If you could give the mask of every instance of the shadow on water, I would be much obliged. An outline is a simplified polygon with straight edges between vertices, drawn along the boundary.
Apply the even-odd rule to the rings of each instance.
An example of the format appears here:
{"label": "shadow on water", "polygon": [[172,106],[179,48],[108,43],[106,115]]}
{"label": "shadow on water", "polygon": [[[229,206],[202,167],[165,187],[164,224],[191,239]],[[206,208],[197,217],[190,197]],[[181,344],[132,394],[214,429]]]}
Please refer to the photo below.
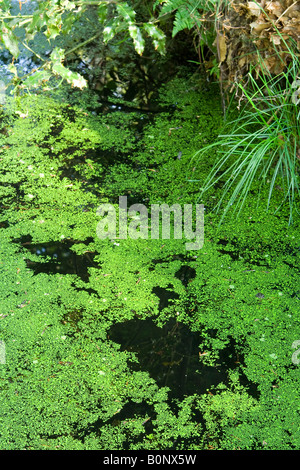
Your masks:
{"label": "shadow on water", "polygon": [[169,283],[168,288],[162,288],[158,286],[154,287],[153,287],[152,291],[159,299],[159,309],[160,311],[165,308],[166,308],[171,304],[173,299],[178,299],[179,295],[172,290],[173,287],[171,283],[170,285]]}
{"label": "shadow on water", "polygon": [[121,350],[137,353],[138,363],[132,362],[131,369],[148,371],[151,377],[155,379],[159,387],[165,386],[170,388],[170,398],[181,398],[186,395],[199,394],[204,393],[221,382],[226,382],[228,369],[233,366],[231,359],[224,361],[217,367],[204,365],[201,361],[199,346],[201,339],[200,334],[191,331],[187,326],[171,318],[162,328],[157,326],[152,319],[150,318],[144,320],[136,319],[114,325],[110,329],[108,335],[109,339],[121,345]]}
{"label": "shadow on water", "polygon": [[[65,240],[61,242],[54,242],[34,244],[31,241],[31,236],[28,236],[14,241],[20,244],[31,253],[40,257],[40,261],[25,258],[27,267],[34,271],[35,274],[42,273],[53,274],[57,273],[64,274],[77,274],[83,281],[87,282],[89,277],[88,267],[99,266],[93,262],[94,253],[88,252],[81,255],[76,254],[71,248],[76,242],[69,240]],[[86,241],[88,244],[89,240]]]}

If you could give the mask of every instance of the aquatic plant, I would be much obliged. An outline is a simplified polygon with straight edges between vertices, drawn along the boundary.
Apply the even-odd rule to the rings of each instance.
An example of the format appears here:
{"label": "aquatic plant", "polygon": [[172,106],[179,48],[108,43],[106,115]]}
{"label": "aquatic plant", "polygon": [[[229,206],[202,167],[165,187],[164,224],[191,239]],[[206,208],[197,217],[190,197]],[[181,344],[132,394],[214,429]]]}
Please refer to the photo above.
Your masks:
{"label": "aquatic plant", "polygon": [[[125,240],[121,243],[98,239],[96,235],[97,216],[95,207],[109,199],[113,176],[109,169],[114,166],[121,174],[125,160],[135,168],[134,154],[141,160],[141,148],[150,152],[148,136],[143,144],[136,142],[135,129],[136,111],[95,116],[88,109],[92,102],[81,97],[82,106],[70,106],[58,92],[58,97],[34,95],[21,97],[18,101],[7,100],[6,107],[8,117],[1,138],[1,254],[0,258],[1,292],[1,340],[6,344],[6,363],[0,365],[1,447],[8,449],[106,449],[109,441],[109,449],[160,448],[176,446],[175,441],[194,439],[200,434],[200,425],[196,434],[190,400],[183,400],[178,418],[168,402],[168,390],[158,386],[147,371],[132,370],[131,365],[137,361],[134,354],[123,350],[107,337],[110,326],[114,323],[138,317],[156,316],[161,323],[175,313],[176,303],[171,301],[160,318],[160,299],[154,291],[155,287],[176,293],[178,299],[184,291],[183,283],[175,277],[181,261],[173,258],[173,254],[184,250],[183,240],[172,240],[163,247],[162,240]],[[170,143],[169,128],[172,124],[168,116],[166,125],[159,119],[150,132],[159,132]],[[89,260],[84,278],[80,276],[85,260]],[[135,186],[143,185],[143,174]],[[195,126],[193,110],[189,116]],[[66,269],[66,262],[71,263],[71,269]],[[179,119],[180,107],[175,119]],[[185,142],[183,134],[181,145]]]}
{"label": "aquatic plant", "polygon": [[238,86],[241,91],[242,109],[236,119],[227,123],[224,130],[214,142],[196,152],[192,162],[210,153],[217,153],[217,158],[212,169],[205,180],[200,189],[201,197],[210,188],[219,182],[223,184],[223,193],[216,206],[217,211],[222,211],[221,222],[229,211],[233,214],[239,214],[244,205],[248,203],[253,185],[258,179],[262,185],[268,188],[268,195],[266,199],[266,209],[270,208],[272,195],[276,186],[280,187],[282,194],[282,201],[274,210],[279,211],[283,204],[288,204],[290,209],[289,223],[292,223],[299,199],[299,152],[300,148],[299,135],[299,109],[294,97],[295,86],[297,79],[299,67],[299,60],[295,54],[294,59],[289,65],[288,70],[275,77],[267,73],[262,73],[256,78],[253,73],[249,71],[246,88],[241,82]]}

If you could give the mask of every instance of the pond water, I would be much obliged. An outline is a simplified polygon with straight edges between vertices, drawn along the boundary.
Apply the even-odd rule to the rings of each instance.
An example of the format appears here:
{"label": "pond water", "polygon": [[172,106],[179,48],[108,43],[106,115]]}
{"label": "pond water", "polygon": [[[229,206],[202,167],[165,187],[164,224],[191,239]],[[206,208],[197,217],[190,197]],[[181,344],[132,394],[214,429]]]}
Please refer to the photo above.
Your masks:
{"label": "pond water", "polygon": [[28,268],[30,269],[36,274],[44,272],[48,274],[53,274],[57,273],[66,274],[75,274],[80,277],[83,281],[88,281],[89,276],[88,271],[89,267],[97,266],[97,264],[93,262],[93,253],[87,253],[83,255],[79,255],[70,249],[74,245],[74,241],[67,241],[59,243],[53,242],[38,244],[31,243],[29,236],[25,242],[26,237],[22,237],[20,244],[31,253],[36,255],[41,259],[37,261],[30,260],[25,258]]}
{"label": "pond water", "polygon": [[186,395],[203,394],[212,389],[220,383],[227,381],[227,371],[234,366],[232,351],[227,350],[222,354],[222,358],[218,367],[207,366],[201,363],[201,353],[199,347],[201,340],[201,335],[192,331],[185,325],[173,319],[168,321],[162,328],[155,325],[155,319],[149,318],[145,320],[134,319],[124,323],[118,323],[110,328],[108,335],[108,339],[120,344],[122,350],[137,353],[138,363],[132,362],[131,366],[133,370],[141,370],[148,371],[160,387],[170,387],[170,398],[182,398]]}
{"label": "pond water", "polygon": [[[32,53],[21,44],[19,45],[21,53],[18,59],[13,62],[20,76],[30,73],[38,65],[40,65],[40,63],[33,53]],[[6,49],[0,49],[0,79],[3,83],[7,85],[12,79],[14,75],[9,69],[9,65],[11,64],[12,58],[11,54]],[[36,9],[37,2],[32,0],[27,0],[26,2],[22,2],[22,14],[30,14]],[[20,12],[20,2],[17,0],[11,0],[11,15],[18,15]],[[7,94],[12,90],[12,87],[8,87]]]}
{"label": "pond water", "polygon": [[[147,371],[160,387],[168,387],[170,391],[170,398],[182,398],[187,395],[202,394],[212,389],[222,382],[226,383],[228,378],[227,373],[229,369],[236,367],[236,355],[232,346],[223,351],[217,367],[208,366],[203,364],[199,347],[202,339],[199,333],[192,332],[188,326],[174,319],[167,321],[163,327],[158,327],[155,323],[155,319],[150,317],[144,320],[138,319],[129,320],[123,323],[117,323],[109,329],[106,338],[121,345],[121,351],[127,351],[137,353],[138,363],[132,362],[130,367],[134,371],[140,370]],[[62,242],[32,243],[31,234],[14,241],[30,253],[37,256],[34,260],[25,258],[27,268],[33,271],[36,275],[40,273],[55,274],[73,274],[78,276],[87,283],[89,279],[89,268],[98,266],[93,260],[93,253],[78,255],[71,249],[76,241],[66,239]],[[139,92],[135,84],[129,85],[124,95],[109,88],[97,92],[100,99],[99,107],[92,110],[93,115],[102,115],[116,112],[131,113],[134,108],[121,102],[125,95],[135,99]],[[133,126],[138,141],[143,134],[144,129],[151,121],[154,114],[160,113],[164,116],[171,116],[176,108],[176,102],[170,105],[160,105],[154,100],[147,103],[147,108],[142,102]],[[195,261],[195,257],[185,257],[174,255],[174,259],[181,259],[182,265],[174,275],[186,287],[195,278],[196,272],[194,268],[188,265],[185,261]],[[172,283],[165,288],[158,286],[154,287],[152,291],[159,299],[159,311],[167,308],[180,296],[172,291]],[[107,170],[117,162],[126,162],[126,156],[109,149],[97,154],[99,159],[103,157]],[[27,73],[35,67],[36,63],[33,55],[27,52],[25,57],[19,59],[16,64],[21,73]],[[61,170],[61,179],[66,177],[72,180],[80,180],[80,175],[74,168],[74,159],[70,164],[66,164]],[[9,71],[7,67],[10,57],[5,51],[0,57],[0,65],[3,69],[5,78],[9,78]],[[128,204],[140,202],[141,194],[136,199],[133,191],[128,196]],[[82,61],[77,69],[83,74],[86,70]],[[151,270],[162,261],[154,258]],[[87,188],[92,188],[93,180],[85,181]],[[182,154],[181,149],[174,157],[180,161]],[[79,211],[91,210],[83,205],[78,207]],[[111,194],[111,201],[120,196]],[[110,99],[121,101],[117,104],[113,104]]]}
{"label": "pond water", "polygon": [[[288,374],[288,389],[293,382],[295,400],[286,413],[297,410],[299,384],[296,367],[290,365],[291,345],[299,336],[298,244],[293,233],[275,217],[249,212],[240,223],[224,223],[221,234],[216,227],[216,219],[210,210],[222,189],[221,181],[205,202],[205,247],[199,252],[187,252],[180,240],[99,240],[96,236],[96,208],[100,200],[117,204],[120,195],[127,195],[129,203],[195,202],[201,179],[211,163],[211,155],[201,164],[195,186],[187,184],[185,171],[196,150],[215,136],[223,118],[217,86],[211,87],[206,78],[199,78],[197,69],[183,63],[174,83],[162,81],[162,93],[155,82],[146,85],[152,92],[150,100],[144,100],[142,79],[129,81],[122,89],[117,81],[102,89],[92,89],[93,99],[73,89],[61,95],[36,96],[44,106],[37,107],[39,119],[37,126],[31,128],[35,138],[30,140],[26,118],[18,116],[9,135],[13,145],[1,148],[12,168],[4,166],[0,188],[8,202],[3,201],[0,228],[3,240],[0,262],[1,312],[0,365],[7,363],[7,384],[0,391],[10,394],[11,404],[5,397],[2,404],[9,433],[11,412],[21,429],[22,439],[16,446],[29,448],[47,445],[84,448],[134,448],[135,443],[149,448],[198,446],[199,434],[194,432],[198,425],[206,432],[204,448],[211,438],[215,447],[229,425],[229,443],[240,428],[255,434],[254,424],[262,408],[263,431],[257,436],[258,448],[273,435],[272,418],[268,438],[264,437],[265,417],[275,402],[273,416],[277,416],[288,400],[282,387],[284,374]],[[21,73],[28,73],[37,64],[28,50],[16,63]],[[1,51],[0,65],[5,83],[9,78],[9,55]],[[42,421],[44,435],[32,438],[28,427],[39,429]],[[85,74],[90,63],[78,60],[77,70]],[[13,132],[25,143],[22,148]],[[8,447],[15,437],[7,436]],[[16,405],[24,412],[21,419]],[[280,424],[287,421],[283,412]],[[168,444],[160,444],[163,435]]]}

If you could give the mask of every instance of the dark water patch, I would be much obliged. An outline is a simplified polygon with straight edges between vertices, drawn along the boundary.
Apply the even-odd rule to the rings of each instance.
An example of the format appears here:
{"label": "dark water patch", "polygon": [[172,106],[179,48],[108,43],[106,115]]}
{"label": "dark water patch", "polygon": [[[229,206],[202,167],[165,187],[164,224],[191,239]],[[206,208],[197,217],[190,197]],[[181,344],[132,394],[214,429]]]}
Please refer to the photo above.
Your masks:
{"label": "dark water patch", "polygon": [[196,276],[196,270],[190,266],[188,265],[182,265],[180,269],[175,273],[175,277],[176,277],[181,280],[182,284],[185,286],[187,286],[189,282],[191,282]]}
{"label": "dark water patch", "polygon": [[57,273],[64,274],[77,274],[83,281],[87,282],[89,277],[88,268],[99,265],[93,262],[94,254],[89,252],[81,255],[76,254],[71,248],[74,244],[74,241],[66,240],[62,242],[53,242],[34,244],[30,235],[29,236],[25,236],[18,240],[14,240],[15,243],[19,243],[31,253],[41,258],[41,261],[38,261],[25,258],[27,267],[34,271],[35,274],[42,273],[53,274]]}
{"label": "dark water patch", "polygon": [[[134,204],[142,204],[146,205],[145,203],[146,201],[145,194],[140,192],[136,192],[131,190],[126,191],[128,192],[124,192],[118,195],[116,195],[110,194],[108,198],[109,203],[112,204],[119,204],[120,200],[118,199],[121,197],[126,197],[127,199],[127,205],[128,209]],[[99,190],[100,193],[106,197],[107,197],[107,192],[103,193],[102,194]]]}
{"label": "dark water patch", "polygon": [[240,259],[240,257],[239,253],[234,251],[228,250],[217,249],[218,253],[219,253],[223,255],[228,255],[233,260],[231,261],[236,261]]}
{"label": "dark water patch", "polygon": [[150,102],[148,105],[136,103],[136,104],[128,101],[124,101],[126,98],[120,97],[115,99],[110,94],[107,99],[103,99],[103,94],[99,94],[99,99],[100,103],[101,103],[97,109],[97,114],[108,114],[117,111],[122,112],[127,114],[134,112],[140,115],[139,119],[145,120],[145,116],[148,123],[149,118],[151,121],[152,114],[155,115],[161,113],[161,112],[170,113],[170,114],[174,112],[174,107],[170,106],[162,106],[157,103]]}
{"label": "dark water patch", "polygon": [[154,287],[152,290],[153,293],[159,297],[159,310],[166,308],[172,304],[172,300],[177,299],[179,299],[179,295],[172,290],[174,288],[173,287],[170,283],[167,288],[162,288],[158,286]]}
{"label": "dark water patch", "polygon": [[[101,186],[101,170],[99,170],[99,174],[87,178],[84,174],[84,172],[78,171],[75,167],[78,163],[78,162],[68,159],[64,166],[61,166],[59,172],[59,177],[62,182],[66,178],[72,181],[76,181],[81,183],[81,188],[84,192],[88,192],[97,196],[101,195],[103,191],[98,188]],[[90,204],[85,206],[85,212],[90,210],[94,210],[97,206]],[[77,207],[80,211],[80,208],[84,205],[78,205]],[[84,163],[85,162],[80,162],[83,166]],[[100,163],[104,163],[103,161]]]}
{"label": "dark water patch", "polygon": [[[99,295],[97,291],[92,288],[88,287],[78,287],[77,285],[72,283],[71,285],[79,292],[82,291],[87,292],[89,295],[99,297]],[[84,280],[87,282],[87,280],[83,279]],[[86,285],[88,286],[88,284]]]}
{"label": "dark water patch", "polygon": [[224,239],[220,239],[219,241],[218,239],[217,245],[220,245],[226,247],[227,247],[228,244],[232,249],[217,248],[217,251],[222,254],[225,255],[229,255],[232,260],[234,261],[239,260],[240,256],[240,255],[232,241],[229,242],[228,240]]}
{"label": "dark water patch", "polygon": [[291,298],[292,298],[296,297],[299,301],[300,299],[300,290],[298,290],[294,292],[291,296]]}
{"label": "dark water patch", "polygon": [[197,256],[194,255],[192,256],[187,255],[183,254],[174,254],[167,258],[164,258],[152,259],[151,264],[153,265],[148,269],[151,271],[153,271],[155,269],[155,265],[158,264],[164,263],[168,263],[168,264],[173,261],[178,260],[184,263],[184,262],[188,262],[193,261],[193,262],[197,260]]}
{"label": "dark water patch", "polygon": [[127,434],[127,440],[123,442],[122,447],[123,450],[129,450],[131,444],[141,442],[145,434],[135,435],[130,434],[130,425],[126,430],[126,425],[136,421],[142,423],[145,433],[148,434],[153,432],[153,421],[158,416],[154,409],[153,405],[149,405],[144,399],[139,403],[129,400],[123,407],[120,403],[120,409],[110,418],[106,420],[98,419],[94,422],[82,427],[78,426],[77,425],[75,437],[83,442],[85,438],[91,434],[101,435],[101,429],[105,426],[110,426],[114,428],[122,427],[122,433]]}
{"label": "dark water patch", "polygon": [[[86,437],[91,434],[101,435],[101,429],[105,426],[111,426],[116,429],[120,428],[121,433],[127,437],[122,444],[122,450],[130,450],[134,445],[142,442],[146,436],[150,435],[155,432],[156,423],[154,423],[158,416],[153,405],[151,405],[144,400],[137,402],[130,400],[118,411],[112,417],[105,421],[100,419],[81,429],[77,427],[76,438],[83,441]],[[188,449],[199,444],[199,436],[194,437],[177,437],[172,444],[168,443],[168,450]],[[193,411],[195,426],[205,427],[205,422],[198,410],[193,407]],[[141,423],[143,427],[139,434],[132,434],[131,427],[134,422]],[[174,401],[170,407],[172,411],[176,416],[178,412],[178,407]]]}
{"label": "dark water patch", "polygon": [[127,421],[132,421],[137,420],[141,421],[147,434],[148,433],[153,431],[152,419],[156,417],[156,413],[153,406],[148,404],[144,400],[139,403],[129,400],[123,407],[114,417],[110,418],[109,423],[115,426],[121,425],[126,425]]}
{"label": "dark water patch", "polygon": [[[149,114],[156,114],[164,112],[172,114],[176,109],[176,103],[170,105],[162,103],[159,97],[158,91],[161,85],[176,75],[174,74],[169,74],[169,76],[155,82],[150,82],[147,80],[143,79],[136,81],[132,76],[130,81],[120,87],[117,80],[110,80],[106,86],[102,86],[99,90],[94,85],[90,86],[98,97],[101,107],[97,111],[106,114],[107,112],[120,111],[127,113],[132,111]],[[151,99],[148,98],[151,94]]]}
{"label": "dark water patch", "polygon": [[80,328],[79,328],[78,324],[83,317],[84,314],[82,309],[74,309],[74,310],[66,312],[63,316],[61,320],[61,322],[65,325],[67,324],[71,326],[76,332],[80,332]]}
{"label": "dark water patch", "polygon": [[150,319],[143,320],[135,319],[123,323],[119,323],[111,327],[108,333],[108,338],[121,345],[121,349],[137,353],[138,363],[133,362],[130,367],[134,370],[140,370],[147,371],[160,387],[165,386],[170,388],[170,398],[181,398],[186,395],[201,394],[222,382],[226,381],[228,368],[232,365],[229,357],[229,363],[221,364],[217,367],[207,366],[202,363],[199,348],[201,337],[199,333],[193,332],[185,325],[180,323],[173,319],[160,328]]}
{"label": "dark water patch", "polygon": [[[9,223],[7,221],[3,221],[1,222],[0,223],[0,228],[7,228],[9,227]],[[1,207],[0,205],[0,209],[1,211]]]}
{"label": "dark water patch", "polygon": [[95,150],[95,156],[93,157],[94,161],[102,164],[106,169],[106,171],[109,167],[123,163],[128,163],[130,158],[130,154],[127,152],[123,152],[119,150],[117,150],[112,147],[110,149],[106,149],[104,150],[101,148]]}
{"label": "dark water patch", "polygon": [[[60,166],[60,179],[67,178],[84,182],[91,185],[93,181],[98,185],[102,183],[104,178],[109,177],[109,168],[123,163],[130,164],[135,167],[134,163],[131,161],[132,157],[132,154],[128,152],[124,152],[112,147],[108,149],[99,148],[97,147],[85,150],[83,156],[75,156],[79,152],[77,148],[68,147],[68,149],[64,151],[65,155],[63,159],[63,165]],[[81,165],[83,170],[88,160],[91,160],[98,165],[97,175],[87,178],[77,169],[74,168],[79,165]],[[104,169],[102,173],[99,168],[101,164],[101,170]]]}
{"label": "dark water patch", "polygon": [[[295,253],[294,257],[295,256],[295,264],[294,264],[291,263],[284,259],[283,262],[285,264],[290,267],[293,271],[295,271],[299,272],[299,268],[297,264],[296,266],[296,263],[298,263],[298,258],[296,256],[297,256]],[[298,255],[299,257],[299,254]]]}

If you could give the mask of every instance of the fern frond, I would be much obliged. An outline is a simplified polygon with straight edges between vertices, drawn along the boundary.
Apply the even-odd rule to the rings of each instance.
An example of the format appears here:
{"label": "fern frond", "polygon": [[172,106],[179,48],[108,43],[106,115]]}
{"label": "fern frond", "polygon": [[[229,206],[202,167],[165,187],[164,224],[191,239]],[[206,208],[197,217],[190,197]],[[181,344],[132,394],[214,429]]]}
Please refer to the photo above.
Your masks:
{"label": "fern frond", "polygon": [[204,13],[208,11],[214,11],[215,5],[221,0],[165,0],[162,7],[161,14],[162,15],[176,12],[174,22],[172,34],[173,37],[181,31],[185,29],[191,29],[196,26],[201,26],[201,19]]}

